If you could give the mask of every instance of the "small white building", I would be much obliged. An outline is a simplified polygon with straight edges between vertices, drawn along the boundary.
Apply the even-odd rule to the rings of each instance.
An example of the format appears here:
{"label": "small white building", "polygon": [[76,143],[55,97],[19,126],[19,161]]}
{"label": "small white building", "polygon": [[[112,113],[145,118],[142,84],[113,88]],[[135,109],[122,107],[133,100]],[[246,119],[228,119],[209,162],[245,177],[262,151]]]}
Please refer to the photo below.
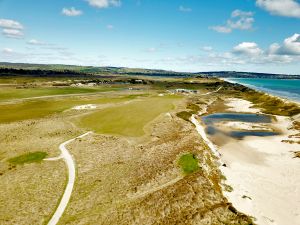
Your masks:
{"label": "small white building", "polygon": [[175,93],[191,94],[196,94],[199,92],[196,90],[182,89],[175,89]]}

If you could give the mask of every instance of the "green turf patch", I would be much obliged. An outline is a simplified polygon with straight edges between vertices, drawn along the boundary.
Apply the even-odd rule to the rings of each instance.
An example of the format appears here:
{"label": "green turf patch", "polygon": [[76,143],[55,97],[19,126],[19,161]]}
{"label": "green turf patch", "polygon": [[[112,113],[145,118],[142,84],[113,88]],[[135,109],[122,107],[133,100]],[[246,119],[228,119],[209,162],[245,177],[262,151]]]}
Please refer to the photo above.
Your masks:
{"label": "green turf patch", "polygon": [[198,159],[197,159],[195,154],[189,153],[188,154],[182,155],[179,160],[178,163],[180,167],[181,167],[183,172],[187,175],[192,173],[198,170],[199,170]]}
{"label": "green turf patch", "polygon": [[84,88],[80,87],[46,87],[42,88],[26,88],[22,89],[10,88],[2,88],[1,90],[0,97],[0,101],[3,101],[15,99],[29,98],[47,96],[63,95],[78,94],[85,94],[90,93],[105,92],[110,91],[119,90],[119,88],[107,87],[88,87]]}
{"label": "green turf patch", "polygon": [[116,107],[112,107],[101,110],[96,111],[88,115],[83,116],[79,121],[75,121],[79,126],[96,132],[102,134],[107,134],[127,136],[134,137],[141,136],[145,134],[144,130],[144,126],[146,125],[157,117],[162,113],[167,112],[174,109],[174,101],[178,100],[178,97],[174,96],[167,96],[163,97],[152,97],[146,98],[140,101],[133,102]]}
{"label": "green turf patch", "polygon": [[10,104],[2,105],[0,103],[0,123],[7,123],[25,120],[32,119],[36,119],[41,118],[52,115],[56,113],[60,113],[66,110],[78,105],[93,104],[99,104],[116,103],[131,100],[140,96],[131,95],[129,96],[117,97],[113,98],[101,97],[92,97],[92,96],[84,98],[76,97],[69,97],[58,99],[41,99],[26,101],[14,104]]}
{"label": "green turf patch", "polygon": [[30,152],[32,153],[28,153],[9,159],[8,162],[14,165],[20,165],[32,163],[36,163],[41,162],[45,157],[46,159],[47,153],[45,152]]}

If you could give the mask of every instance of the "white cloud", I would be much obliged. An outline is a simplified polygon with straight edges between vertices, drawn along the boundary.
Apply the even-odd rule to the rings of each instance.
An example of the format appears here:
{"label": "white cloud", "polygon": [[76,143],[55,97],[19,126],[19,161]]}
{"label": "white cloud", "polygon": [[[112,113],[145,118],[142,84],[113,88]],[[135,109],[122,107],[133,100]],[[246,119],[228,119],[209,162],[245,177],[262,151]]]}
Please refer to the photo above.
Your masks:
{"label": "white cloud", "polygon": [[231,14],[231,17],[234,17],[232,18],[237,17],[249,17],[253,16],[253,12],[248,12],[240,10],[236,9],[238,10],[234,10]]}
{"label": "white cloud", "polygon": [[283,53],[291,55],[300,55],[300,34],[297,34],[297,33],[292,36],[284,40],[283,49]]}
{"label": "white cloud", "polygon": [[256,5],[266,10],[272,14],[281,16],[292,17],[300,18],[300,4],[298,1],[294,0],[256,0]]}
{"label": "white cloud", "polygon": [[192,10],[192,9],[188,7],[180,6],[179,9],[179,11],[184,12],[191,12]]}
{"label": "white cloud", "polygon": [[47,43],[40,41],[39,41],[35,39],[32,39],[27,42],[27,43],[31,45],[47,45]]}
{"label": "white cloud", "polygon": [[230,33],[234,30],[236,29],[239,30],[248,30],[252,29],[253,23],[254,23],[253,12],[247,12],[239,10],[234,10],[231,14],[231,15],[230,19],[228,19],[225,25],[219,26],[214,26],[209,28],[220,33]]}
{"label": "white cloud", "polygon": [[278,64],[296,63],[300,61],[300,34],[295,34],[290,37],[286,38],[281,45],[277,43],[271,44],[267,50],[263,50],[254,42],[243,42],[239,44],[233,48],[232,52],[234,56],[231,61],[233,62],[242,61],[245,63],[256,64],[275,64],[280,63]]}
{"label": "white cloud", "polygon": [[214,49],[210,46],[205,46],[201,49],[204,51],[209,52],[213,50]]}
{"label": "white cloud", "polygon": [[121,6],[121,0],[86,0],[91,6],[99,8],[118,7]]}
{"label": "white cloud", "polygon": [[24,29],[23,25],[19,22],[14,20],[6,19],[0,19],[0,28],[2,28],[2,33],[5,37],[19,39],[23,37],[24,35],[23,31],[22,30]]}
{"label": "white cloud", "polygon": [[15,29],[3,29],[3,32],[2,30],[3,35],[10,38],[14,38],[18,39],[23,38],[24,34],[22,31]]}
{"label": "white cloud", "polygon": [[22,24],[17,21],[13,20],[5,19],[0,19],[0,27],[2,28],[13,29],[17,29],[22,30],[24,28]]}
{"label": "white cloud", "polygon": [[239,54],[251,56],[258,56],[262,54],[263,54],[263,50],[260,49],[256,43],[252,42],[242,42],[233,48],[233,52],[237,54]]}
{"label": "white cloud", "polygon": [[79,16],[83,14],[84,13],[80,10],[78,10],[73,7],[69,8],[63,8],[62,10],[62,14],[68,16]]}
{"label": "white cloud", "polygon": [[157,49],[153,47],[146,49],[146,52],[152,53],[157,51]]}
{"label": "white cloud", "polygon": [[282,45],[280,45],[277,43],[272,44],[269,49],[269,53],[271,54],[278,55],[300,55],[300,34],[297,34],[297,33],[292,36],[285,39]]}
{"label": "white cloud", "polygon": [[232,32],[232,28],[225,26],[212,26],[214,27],[210,27],[210,29],[214,30],[220,33],[231,33]]}
{"label": "white cloud", "polygon": [[14,52],[13,49],[9,48],[5,48],[1,51],[5,54],[12,54]]}
{"label": "white cloud", "polygon": [[110,24],[109,24],[105,27],[110,30],[114,29],[114,26]]}

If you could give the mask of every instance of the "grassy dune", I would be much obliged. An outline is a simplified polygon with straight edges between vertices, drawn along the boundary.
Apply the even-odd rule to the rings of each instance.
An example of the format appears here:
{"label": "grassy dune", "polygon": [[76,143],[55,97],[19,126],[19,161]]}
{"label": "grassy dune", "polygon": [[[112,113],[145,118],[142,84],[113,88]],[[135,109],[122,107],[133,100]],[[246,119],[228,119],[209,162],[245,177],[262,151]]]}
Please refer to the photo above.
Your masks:
{"label": "grassy dune", "polygon": [[81,119],[78,123],[79,126],[92,130],[98,133],[105,134],[111,134],[129,136],[142,136],[144,133],[143,127],[148,123],[164,112],[168,112],[174,108],[174,102],[178,97],[167,96],[163,97],[153,97],[140,101],[134,102],[127,104],[121,106],[108,108],[91,114],[83,117]]}

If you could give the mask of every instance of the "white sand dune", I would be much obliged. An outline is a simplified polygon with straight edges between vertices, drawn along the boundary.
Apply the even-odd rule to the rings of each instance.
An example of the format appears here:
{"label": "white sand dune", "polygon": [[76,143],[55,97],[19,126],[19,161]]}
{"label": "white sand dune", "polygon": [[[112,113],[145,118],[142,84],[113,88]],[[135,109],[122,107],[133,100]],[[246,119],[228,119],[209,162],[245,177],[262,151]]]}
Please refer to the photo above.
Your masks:
{"label": "white sand dune", "polygon": [[230,111],[237,112],[254,113],[259,113],[260,111],[261,110],[254,108],[250,108],[254,106],[253,105],[252,103],[246,100],[235,98],[229,98],[226,104],[229,108],[228,110]]}
{"label": "white sand dune", "polygon": [[[300,225],[300,160],[293,158],[292,151],[299,151],[299,145],[294,145],[280,142],[289,135],[295,133],[295,131],[286,129],[291,126],[291,120],[286,117],[277,117],[277,121],[274,126],[283,131],[283,135],[270,137],[248,137],[240,141],[233,141],[218,149],[222,156],[221,160],[228,166],[220,168],[227,179],[226,184],[233,186],[233,192],[225,192],[226,198],[240,211],[256,218],[256,223],[262,225]],[[249,112],[249,108],[245,108],[245,105],[251,106],[243,101],[235,101],[235,103],[229,104],[235,106],[236,111],[243,112]]]}

